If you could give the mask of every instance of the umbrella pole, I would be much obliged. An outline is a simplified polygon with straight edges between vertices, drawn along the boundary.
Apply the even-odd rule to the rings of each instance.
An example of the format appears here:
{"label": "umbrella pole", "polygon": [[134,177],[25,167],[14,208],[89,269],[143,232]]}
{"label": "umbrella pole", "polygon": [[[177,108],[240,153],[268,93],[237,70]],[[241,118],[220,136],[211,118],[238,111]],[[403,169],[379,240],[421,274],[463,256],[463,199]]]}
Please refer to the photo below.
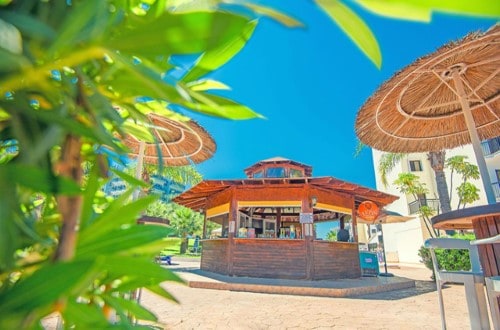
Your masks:
{"label": "umbrella pole", "polygon": [[384,267],[385,273],[379,273],[379,276],[387,277],[391,277],[395,276],[391,273],[388,273],[387,269],[387,265],[385,247],[385,243],[383,231],[383,226],[384,225],[380,224],[381,231],[382,245],[382,249],[384,260]]}
{"label": "umbrella pole", "polygon": [[[139,151],[137,159],[137,162],[135,174],[136,179],[140,180],[142,176],[143,172],[143,164],[145,149],[145,143],[144,141],[140,141],[139,147]],[[139,195],[140,189],[136,189],[133,194],[133,200],[134,200],[138,199]]]}
{"label": "umbrella pole", "polygon": [[453,70],[452,76],[462,109],[471,140],[474,152],[478,165],[485,192],[487,198],[488,204],[496,204],[496,200],[487,168],[483,152],[482,151],[479,138],[473,117],[470,110],[470,106],[458,70]]}
{"label": "umbrella pole", "polygon": [[[145,143],[144,141],[140,141],[139,147],[139,151],[137,161],[136,169],[135,173],[136,179],[140,180],[142,176],[143,172],[143,164],[145,149]],[[132,300],[134,300],[138,303],[140,303],[140,301],[142,293],[142,288],[138,288],[132,292]],[[138,188],[134,191],[133,195],[133,199],[134,201],[138,199],[139,197],[140,192],[140,188]],[[129,316],[129,317],[133,323],[133,324],[137,324],[137,320],[135,317]]]}

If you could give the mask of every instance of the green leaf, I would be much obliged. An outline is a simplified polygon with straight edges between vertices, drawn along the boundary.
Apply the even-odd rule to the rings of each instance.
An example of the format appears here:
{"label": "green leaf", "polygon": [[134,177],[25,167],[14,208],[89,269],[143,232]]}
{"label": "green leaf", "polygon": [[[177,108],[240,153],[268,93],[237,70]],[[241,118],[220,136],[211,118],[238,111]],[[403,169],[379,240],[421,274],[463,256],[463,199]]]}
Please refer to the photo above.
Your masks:
{"label": "green leaf", "polygon": [[430,22],[432,13],[429,9],[421,5],[413,3],[411,1],[390,0],[386,1],[368,0],[356,0],[359,4],[368,10],[379,15],[393,18],[397,18],[425,22]]}
{"label": "green leaf", "polygon": [[320,8],[322,8],[330,17],[348,36],[369,59],[380,69],[382,62],[382,56],[376,39],[370,29],[358,15],[338,0],[314,0]]}
{"label": "green leaf", "polygon": [[118,50],[120,53],[149,58],[152,62],[159,55],[169,56],[173,54],[191,54],[200,53],[226,43],[241,33],[249,19],[243,16],[224,12],[198,12],[178,14],[171,14],[166,12],[155,20],[150,20],[145,23],[138,23],[130,28],[122,28],[115,38],[103,42],[103,46],[109,49]]}
{"label": "green leaf", "polygon": [[219,96],[202,93],[191,90],[190,95],[195,99],[201,103],[188,102],[183,105],[188,108],[209,115],[226,119],[240,120],[258,118],[263,118],[261,114],[256,113],[246,106],[226,98]]}
{"label": "green leaf", "polygon": [[134,225],[133,226],[98,235],[93,239],[86,239],[85,242],[78,244],[76,253],[78,257],[91,257],[100,255],[121,254],[131,254],[130,249],[140,250],[140,246],[146,246],[157,240],[165,238],[169,231],[165,228],[156,226]]}
{"label": "green leaf", "polygon": [[11,118],[11,115],[3,109],[0,106],[0,122],[3,121],[5,121]]}
{"label": "green leaf", "polygon": [[114,139],[101,125],[93,127],[86,126],[73,118],[65,116],[61,113],[54,114],[56,113],[53,111],[34,111],[29,115],[32,115],[38,119],[49,124],[57,124],[68,132],[85,137],[87,137],[97,143],[109,146],[116,150],[122,149],[115,143]]}
{"label": "green leaf", "polygon": [[201,79],[203,80],[199,80],[187,83],[186,86],[190,88],[191,90],[196,91],[220,90],[230,90],[231,88],[227,85],[221,82],[215,80],[209,79]]}
{"label": "green leaf", "polygon": [[152,100],[146,102],[136,103],[135,108],[142,114],[147,114],[154,113],[170,119],[182,122],[186,122],[190,120],[190,118],[177,112],[171,110],[166,107],[170,104],[165,101],[161,100]]}
{"label": "green leaf", "polygon": [[113,169],[111,169],[112,172],[126,182],[133,186],[138,186],[140,187],[147,188],[151,185],[150,184],[143,181],[122,171],[118,171]]}
{"label": "green leaf", "polygon": [[85,246],[90,242],[97,240],[99,240],[110,233],[119,232],[124,225],[131,225],[135,223],[140,212],[145,209],[152,202],[158,198],[155,196],[148,196],[127,204],[125,204],[129,198],[132,190],[129,190],[111,203],[106,210],[95,219],[93,223],[80,233],[79,246]]}
{"label": "green leaf", "polygon": [[[106,271],[109,272],[110,278],[117,278],[128,277],[123,279],[123,284],[116,288],[116,290],[127,291],[134,288],[143,287],[148,287],[160,284],[165,281],[171,281],[180,283],[184,283],[183,279],[169,269],[164,268],[150,260],[143,259],[130,256],[123,256],[118,255],[114,256],[108,256],[103,259]],[[133,279],[134,286],[127,284],[128,279]],[[136,272],[130,270],[141,270]]]}
{"label": "green leaf", "polygon": [[51,40],[57,36],[56,32],[48,25],[30,15],[26,15],[21,13],[10,10],[11,11],[0,12],[0,18],[8,22],[17,27],[21,32],[25,38],[28,36],[34,39],[40,39]]}
{"label": "green leaf", "polygon": [[94,164],[88,176],[86,186],[83,195],[83,199],[80,220],[80,231],[83,231],[92,221],[92,217],[94,213],[93,207],[95,195],[99,188],[99,169],[97,165],[98,164]]}
{"label": "green leaf", "polygon": [[65,328],[71,328],[73,324],[79,327],[90,329],[103,329],[108,327],[109,325],[107,320],[104,316],[103,312],[100,308],[93,304],[81,303],[77,303],[74,299],[69,299],[67,302],[62,314],[65,324]]}
{"label": "green leaf", "polygon": [[194,67],[183,77],[182,81],[193,81],[217,69],[226,63],[238,53],[247,43],[254,31],[257,24],[257,20],[253,20],[247,24],[240,33],[226,43],[207,51],[199,57]]}
{"label": "green leaf", "polygon": [[107,296],[103,296],[104,301],[113,308],[118,311],[124,314],[130,313],[136,318],[142,320],[152,321],[156,321],[157,317],[152,313],[140,305],[135,301],[123,299],[123,298],[106,295]]}
{"label": "green leaf", "polygon": [[103,119],[106,119],[112,122],[119,127],[124,122],[124,118],[122,118],[118,112],[113,106],[109,98],[100,93],[95,86],[91,84],[91,78],[87,77],[86,82],[87,88],[92,87],[92,91],[87,92],[86,100],[88,101],[88,105],[95,113],[97,117],[97,124],[103,125],[102,124]]}
{"label": "green leaf", "polygon": [[77,286],[88,286],[93,277],[97,275],[98,271],[93,266],[94,262],[91,260],[76,260],[70,262],[58,263],[51,265],[45,265],[37,271],[22,280],[0,296],[0,304],[2,308],[0,312],[5,317],[10,313],[28,313],[34,310],[54,303],[57,299],[61,298]]}
{"label": "green leaf", "polygon": [[14,220],[15,214],[15,210],[19,210],[18,202],[16,191],[16,186],[11,182],[10,171],[8,171],[6,166],[0,166],[0,191],[2,191],[2,198],[0,198],[0,269],[2,273],[6,270],[14,268],[14,261],[15,251],[18,247],[20,239],[20,231]]}
{"label": "green leaf", "polygon": [[66,11],[67,14],[57,34],[57,38],[52,44],[47,53],[50,56],[74,51],[74,47],[83,43],[88,44],[101,38],[106,29],[109,18],[108,1],[92,0],[88,0],[81,2],[74,2],[68,11]]}
{"label": "green leaf", "polygon": [[265,6],[259,5],[253,3],[243,2],[242,5],[250,9],[256,13],[270,17],[273,19],[290,28],[299,27],[305,26],[299,21],[273,8]]}
{"label": "green leaf", "polygon": [[122,128],[128,133],[132,135],[139,140],[144,142],[147,143],[154,143],[155,141],[154,137],[150,129],[129,121],[127,121],[122,124]]}
{"label": "green leaf", "polygon": [[15,54],[7,51],[4,49],[0,48],[0,73],[8,73],[22,70],[30,66],[31,64],[28,59],[23,56],[19,54]]}
{"label": "green leaf", "polygon": [[148,286],[147,289],[156,294],[162,297],[167,299],[178,303],[178,301],[174,296],[164,289],[159,285],[150,285],[152,286]]}
{"label": "green leaf", "polygon": [[9,171],[9,176],[12,181],[36,191],[47,193],[55,193],[65,195],[76,195],[81,193],[81,189],[77,183],[64,177],[54,175],[42,170],[41,168],[22,164],[14,164],[10,163],[10,164],[5,165],[5,169]]}
{"label": "green leaf", "polygon": [[469,1],[443,0],[429,0],[425,1],[417,0],[388,0],[384,1],[372,0],[355,0],[363,7],[377,14],[388,17],[426,22],[431,22],[432,12],[438,12],[468,16],[500,18],[500,3],[496,0],[485,0],[473,2]]}
{"label": "green leaf", "polygon": [[131,59],[116,53],[110,53],[110,56],[116,61],[117,65],[121,65],[121,70],[117,71],[117,74],[112,76],[109,80],[103,82],[103,84],[108,85],[112,90],[116,91],[121,98],[135,99],[139,97],[147,96],[156,99],[163,99],[167,100],[171,103],[178,103],[183,101],[176,88],[169,84],[163,80],[164,72],[153,66],[148,66],[145,64],[134,64]]}

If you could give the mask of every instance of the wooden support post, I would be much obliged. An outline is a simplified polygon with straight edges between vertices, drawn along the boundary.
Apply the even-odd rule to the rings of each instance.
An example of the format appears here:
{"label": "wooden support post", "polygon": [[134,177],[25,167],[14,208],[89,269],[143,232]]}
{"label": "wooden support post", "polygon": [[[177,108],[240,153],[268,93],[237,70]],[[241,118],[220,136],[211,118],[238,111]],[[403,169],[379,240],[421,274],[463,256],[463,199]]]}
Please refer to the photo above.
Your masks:
{"label": "wooden support post", "polygon": [[[304,235],[305,252],[306,264],[306,268],[305,272],[307,281],[314,279],[314,266],[315,262],[314,257],[314,230],[313,223],[303,223]],[[308,189],[307,192],[304,196],[302,200],[301,211],[303,213],[313,213],[313,208],[311,202],[311,197]]]}
{"label": "wooden support post", "polygon": [[207,234],[206,232],[207,228],[207,224],[206,209],[200,209],[200,213],[202,213],[203,217],[203,224],[202,235],[202,239],[207,239]]}
{"label": "wooden support post", "polygon": [[238,214],[238,204],[236,198],[234,189],[232,189],[232,195],[230,200],[228,226],[228,252],[227,250],[228,256],[228,275],[233,276],[233,265],[234,243],[235,245],[234,239],[236,227],[236,222]]}
{"label": "wooden support post", "polygon": [[281,218],[282,208],[280,207],[279,206],[276,210],[276,226],[275,237],[278,238],[280,232],[281,226]]}
{"label": "wooden support post", "polygon": [[356,213],[357,213],[354,196],[353,198],[352,196],[352,205],[351,209],[352,211],[351,215],[352,219],[353,239],[354,242],[358,243],[358,239],[357,222]]}

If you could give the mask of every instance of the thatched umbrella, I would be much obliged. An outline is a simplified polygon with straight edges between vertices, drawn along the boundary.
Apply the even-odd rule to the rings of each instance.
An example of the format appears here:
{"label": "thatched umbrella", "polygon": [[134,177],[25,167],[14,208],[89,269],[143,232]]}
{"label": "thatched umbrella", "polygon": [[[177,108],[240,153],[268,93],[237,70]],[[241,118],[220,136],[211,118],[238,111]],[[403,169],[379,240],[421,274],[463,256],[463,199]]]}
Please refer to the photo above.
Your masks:
{"label": "thatched umbrella", "polygon": [[[149,122],[141,123],[152,132],[154,138],[154,142],[147,142],[139,139],[132,135],[127,135],[123,142],[130,150],[130,155],[137,157],[137,163],[135,176],[139,179],[143,176],[143,163],[154,164],[162,163],[169,166],[182,166],[194,163],[199,163],[212,157],[216,149],[216,143],[208,132],[193,120],[184,121],[169,118],[154,113],[150,113],[146,115]],[[134,192],[134,199],[138,197],[139,191]]]}
{"label": "thatched umbrella", "polygon": [[489,204],[496,202],[479,141],[500,136],[500,25],[497,24],[484,33],[471,33],[460,41],[447,44],[433,53],[417,60],[396,74],[381,86],[362,107],[357,116],[355,127],[357,136],[365,144],[382,151],[402,153],[438,151],[472,143]]}
{"label": "thatched umbrella", "polygon": [[[150,129],[154,136],[154,142],[147,142],[139,139],[132,135],[128,135],[124,140],[124,144],[131,150],[130,154],[137,156],[136,178],[140,179],[142,175],[143,162],[157,164],[162,162],[170,166],[179,166],[188,165],[194,163],[199,163],[212,157],[216,149],[216,143],[207,131],[193,120],[183,121],[172,119],[150,112],[147,116],[149,123],[145,123],[146,127]],[[135,299],[139,302],[141,298],[142,288],[133,293]],[[140,192],[136,190],[133,198],[136,199]],[[144,216],[139,219],[139,221],[143,220],[148,218]],[[166,261],[170,264],[170,256]]]}
{"label": "thatched umbrella", "polygon": [[157,164],[161,161],[170,166],[179,166],[188,165],[194,163],[199,163],[212,157],[216,149],[216,143],[207,131],[193,120],[185,121],[180,121],[162,116],[154,113],[147,114],[149,122],[146,126],[151,129],[154,136],[154,142],[148,142],[142,141],[132,135],[128,135],[124,142],[127,147],[131,150],[131,155],[135,155],[147,163]]}

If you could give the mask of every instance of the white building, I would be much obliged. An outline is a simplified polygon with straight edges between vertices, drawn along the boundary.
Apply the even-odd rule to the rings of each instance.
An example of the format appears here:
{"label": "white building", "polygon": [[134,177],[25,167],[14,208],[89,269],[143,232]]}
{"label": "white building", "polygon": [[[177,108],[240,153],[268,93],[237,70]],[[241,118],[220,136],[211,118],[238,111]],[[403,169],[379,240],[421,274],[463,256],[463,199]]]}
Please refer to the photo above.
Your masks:
{"label": "white building", "polygon": [[[391,262],[420,263],[418,251],[429,234],[423,221],[419,219],[417,213],[419,205],[413,196],[401,194],[393,183],[399,173],[410,172],[420,177],[420,182],[425,184],[429,191],[425,198],[428,206],[439,210],[439,202],[434,172],[431,166],[426,153],[414,153],[406,155],[387,176],[388,187],[383,185],[378,170],[378,165],[383,152],[373,149],[373,162],[375,171],[377,190],[400,196],[401,197],[387,208],[403,215],[413,215],[418,217],[405,223],[387,224],[383,225],[383,231],[387,260]],[[496,199],[500,202],[500,137],[482,142],[482,147]],[[466,162],[477,164],[471,144],[446,151],[446,158],[461,155],[467,156]],[[479,190],[480,199],[473,204],[465,205],[468,207],[488,204],[481,180],[470,180]],[[458,199],[455,189],[461,182],[460,176],[454,173],[451,200],[452,211],[457,209]],[[449,190],[451,185],[451,171],[445,167],[446,178]]]}

